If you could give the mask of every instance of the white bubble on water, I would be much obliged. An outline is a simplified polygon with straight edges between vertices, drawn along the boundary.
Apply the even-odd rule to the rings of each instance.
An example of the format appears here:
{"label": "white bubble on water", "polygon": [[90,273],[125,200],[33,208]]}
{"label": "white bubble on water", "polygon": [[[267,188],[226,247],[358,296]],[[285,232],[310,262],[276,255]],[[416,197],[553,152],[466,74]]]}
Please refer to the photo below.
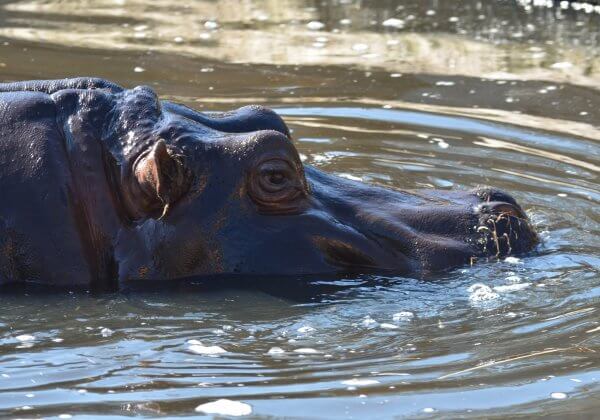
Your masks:
{"label": "white bubble on water", "polygon": [[104,337],[108,337],[110,336],[115,332],[109,328],[104,327],[106,328],[102,328],[100,332],[103,338]]}
{"label": "white bubble on water", "polygon": [[472,303],[477,305],[483,303],[493,301],[499,298],[499,295],[493,291],[490,287],[481,283],[477,283],[472,285],[468,289],[469,295],[469,299]]}
{"label": "white bubble on water", "polygon": [[252,409],[251,405],[242,402],[225,399],[220,399],[215,401],[199,405],[195,409],[196,412],[207,414],[213,414],[225,416],[244,416],[252,414]]}
{"label": "white bubble on water", "polygon": [[316,354],[321,353],[317,350],[312,348],[299,348],[294,350],[295,353],[304,354]]}
{"label": "white bubble on water", "polygon": [[357,43],[352,45],[352,50],[356,51],[357,52],[363,52],[369,49],[369,45],[362,43]]}
{"label": "white bubble on water", "polygon": [[428,407],[426,408],[424,408],[423,411],[425,413],[432,413],[436,411],[434,408]]}
{"label": "white bubble on water", "polygon": [[396,329],[400,328],[396,325],[388,323],[382,323],[381,325],[380,323],[380,328],[385,329]]}
{"label": "white bubble on water", "polygon": [[352,174],[346,173],[338,173],[338,176],[355,181],[360,181],[360,182],[364,181],[363,178]]}
{"label": "white bubble on water", "polygon": [[395,322],[400,322],[411,321],[414,317],[414,313],[413,313],[409,311],[403,311],[393,314],[392,319]]}
{"label": "white bubble on water", "polygon": [[21,342],[25,342],[34,341],[35,339],[36,338],[32,335],[28,334],[24,334],[14,337],[17,338],[15,339]]}
{"label": "white bubble on water", "polygon": [[450,144],[445,141],[444,139],[438,138],[433,138],[432,140],[436,142],[438,147],[445,149],[449,148]]}
{"label": "white bubble on water", "polygon": [[567,398],[567,394],[562,392],[554,392],[550,394],[551,398],[556,399],[565,399]]}
{"label": "white bubble on water", "polygon": [[362,320],[362,325],[365,326],[373,326],[377,324],[377,321],[376,321],[368,315]]}
{"label": "white bubble on water", "polygon": [[500,293],[509,292],[519,291],[527,288],[531,286],[531,283],[515,283],[515,284],[496,286],[493,289],[493,290]]}
{"label": "white bubble on water", "polygon": [[359,386],[368,386],[377,384],[381,383],[378,380],[365,378],[353,378],[351,379],[342,381],[341,383],[348,386],[358,387]]}
{"label": "white bubble on water", "polygon": [[306,26],[310,30],[319,30],[323,29],[325,25],[321,22],[317,21],[309,21]]}
{"label": "white bubble on water", "polygon": [[212,30],[217,29],[219,26],[218,22],[211,20],[204,22],[204,27],[207,29]]}
{"label": "white bubble on water", "polygon": [[144,68],[140,66],[135,66],[137,67],[134,67],[133,71],[136,73],[140,73],[145,72],[145,68]]}
{"label": "white bubble on water", "polygon": [[281,348],[279,347],[273,347],[266,353],[271,355],[276,354],[282,354],[286,352]]}
{"label": "white bubble on water", "polygon": [[297,329],[298,332],[304,334],[315,331],[315,328],[314,328],[310,326],[306,325],[306,326],[301,327]]}
{"label": "white bubble on water", "polygon": [[404,27],[405,23],[403,20],[395,18],[390,18],[382,22],[382,26],[386,27],[390,27],[398,29],[402,29]]}
{"label": "white bubble on water", "polygon": [[521,264],[522,262],[519,258],[515,257],[507,257],[503,260],[506,262],[510,264]]}
{"label": "white bubble on water", "polygon": [[188,350],[196,354],[212,356],[216,356],[222,354],[227,353],[227,351],[221,347],[217,346],[205,346],[201,344],[193,344],[188,347]]}
{"label": "white bubble on water", "polygon": [[572,63],[568,62],[556,62],[550,66],[550,68],[555,69],[563,70],[564,69],[568,69],[572,67],[573,65]]}

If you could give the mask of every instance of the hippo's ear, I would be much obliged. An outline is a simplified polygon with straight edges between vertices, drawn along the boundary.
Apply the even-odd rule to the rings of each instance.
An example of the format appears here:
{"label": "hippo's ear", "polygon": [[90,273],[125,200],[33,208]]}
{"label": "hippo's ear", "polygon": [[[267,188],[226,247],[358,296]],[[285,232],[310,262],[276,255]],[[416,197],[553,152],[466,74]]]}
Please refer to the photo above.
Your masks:
{"label": "hippo's ear", "polygon": [[161,218],[165,216],[168,210],[170,205],[177,201],[187,190],[190,184],[190,176],[184,165],[181,157],[167,147],[164,140],[160,139],[152,148],[149,152],[142,156],[135,165],[134,170],[135,177],[140,188],[144,193],[148,202],[148,211],[162,210]]}

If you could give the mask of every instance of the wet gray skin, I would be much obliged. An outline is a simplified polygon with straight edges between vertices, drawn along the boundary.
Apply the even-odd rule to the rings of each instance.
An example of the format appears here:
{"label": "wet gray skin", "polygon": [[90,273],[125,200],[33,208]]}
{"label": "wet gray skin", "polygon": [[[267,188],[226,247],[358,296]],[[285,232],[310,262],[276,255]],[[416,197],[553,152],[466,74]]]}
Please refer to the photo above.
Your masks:
{"label": "wet gray skin", "polygon": [[[51,81],[31,81],[0,85],[4,124],[0,128],[2,155],[24,157],[4,162],[0,171],[0,191],[5,198],[0,208],[2,227],[2,282],[81,285],[104,291],[134,280],[171,280],[221,275],[303,275],[372,272],[387,272],[403,275],[422,274],[472,263],[481,258],[517,255],[530,250],[538,240],[524,212],[509,194],[483,187],[469,192],[445,192],[427,191],[406,193],[339,178],[303,165],[283,120],[267,107],[251,106],[220,114],[203,114],[171,102],[160,103],[154,91],[145,86],[127,90],[102,79],[81,78]],[[47,239],[60,242],[49,250]]]}
{"label": "wet gray skin", "polygon": [[[67,293],[62,289],[9,290],[3,285],[0,318],[0,418],[74,416],[101,418],[200,416],[195,408],[221,399],[247,404],[256,417],[367,418],[596,417],[600,395],[598,355],[600,351],[598,308],[600,301],[598,187],[600,129],[598,13],[582,10],[540,7],[512,1],[417,2],[203,1],[175,5],[172,1],[42,2],[0,2],[0,82],[96,75],[126,87],[149,86],[163,102],[162,111],[173,121],[177,115],[164,102],[178,103],[207,115],[259,104],[276,112],[286,122],[314,201],[340,196],[338,208],[329,200],[322,210],[351,226],[366,226],[347,214],[392,214],[391,203],[419,203],[434,208],[443,204],[430,194],[457,198],[461,215],[478,203],[470,192],[486,184],[515,198],[540,238],[534,252],[500,257],[481,258],[449,270],[401,275],[378,271],[365,274],[323,262],[330,274],[300,276],[230,275],[180,281],[168,289],[148,279],[114,294]],[[177,234],[193,236],[181,219],[188,214],[178,201],[160,221],[164,206],[156,205],[146,226],[179,226]],[[263,215],[248,194],[231,202],[248,210],[247,220],[301,219],[300,215]],[[31,154],[29,134],[18,156],[0,155],[0,161],[24,162]],[[54,279],[89,284],[89,267],[81,265],[81,275]],[[64,244],[78,241],[52,241],[40,253],[43,258]],[[162,249],[173,260],[185,257],[182,248]],[[223,219],[250,235],[251,228],[232,217]],[[379,189],[386,190],[387,206],[374,207]],[[350,241],[337,228],[315,232]],[[368,191],[374,200],[357,200],[349,191]],[[109,197],[90,209],[117,208]],[[407,229],[411,219],[399,215],[394,225]],[[291,256],[291,242],[271,252]],[[73,264],[87,260],[87,255],[61,259]],[[239,140],[250,133],[228,133],[224,136]],[[390,226],[377,225],[383,236],[391,234]],[[322,262],[328,253],[312,248]],[[421,223],[414,233],[428,237]],[[355,239],[355,250],[370,249]],[[239,192],[232,176],[228,189]],[[31,205],[24,212],[43,213]],[[144,255],[148,250],[127,245]],[[44,201],[35,207],[49,211]]]}

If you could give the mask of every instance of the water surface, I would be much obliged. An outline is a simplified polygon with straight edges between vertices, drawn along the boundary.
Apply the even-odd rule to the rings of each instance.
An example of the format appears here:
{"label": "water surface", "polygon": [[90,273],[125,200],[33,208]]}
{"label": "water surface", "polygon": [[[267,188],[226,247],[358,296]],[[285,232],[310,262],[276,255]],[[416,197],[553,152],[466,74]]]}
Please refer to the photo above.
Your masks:
{"label": "water surface", "polygon": [[249,404],[254,415],[265,417],[375,418],[399,416],[448,417],[581,414],[590,418],[600,412],[600,228],[598,175],[600,168],[599,15],[597,11],[534,7],[526,1],[403,2],[399,1],[199,1],[187,4],[168,1],[0,1],[0,81],[91,75],[105,77],[128,87],[149,83],[163,96],[202,110],[225,110],[256,102],[275,108],[286,118],[304,162],[352,179],[400,188],[469,189],[486,183],[512,192],[528,211],[544,242],[533,255],[477,264],[427,279],[363,276],[340,279],[249,279],[246,284],[182,285],[172,290],[151,290],[96,296],[84,293],[3,294],[0,315],[0,417],[58,417],[196,416],[195,407],[222,398]]}

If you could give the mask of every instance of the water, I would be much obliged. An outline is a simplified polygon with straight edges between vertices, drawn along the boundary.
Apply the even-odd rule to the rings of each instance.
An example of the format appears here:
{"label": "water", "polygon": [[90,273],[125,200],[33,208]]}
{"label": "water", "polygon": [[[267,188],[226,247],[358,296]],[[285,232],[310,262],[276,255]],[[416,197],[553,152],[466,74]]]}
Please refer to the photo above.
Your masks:
{"label": "water", "polygon": [[176,290],[124,292],[112,295],[4,293],[0,315],[0,417],[194,416],[196,407],[222,398],[242,403],[232,408],[262,416],[382,418],[395,416],[456,417],[535,414],[597,416],[600,409],[600,264],[599,245],[600,94],[599,13],[534,7],[525,1],[404,2],[386,1],[202,1],[186,4],[163,1],[35,1],[0,1],[0,81],[97,74],[125,85],[150,84],[163,96],[204,110],[223,110],[257,102],[273,107],[286,117],[305,162],[354,179],[402,188],[467,189],[485,183],[511,191],[527,209],[544,241],[533,256],[471,266],[424,280],[373,276],[298,281],[255,279],[244,284],[182,285]]}

